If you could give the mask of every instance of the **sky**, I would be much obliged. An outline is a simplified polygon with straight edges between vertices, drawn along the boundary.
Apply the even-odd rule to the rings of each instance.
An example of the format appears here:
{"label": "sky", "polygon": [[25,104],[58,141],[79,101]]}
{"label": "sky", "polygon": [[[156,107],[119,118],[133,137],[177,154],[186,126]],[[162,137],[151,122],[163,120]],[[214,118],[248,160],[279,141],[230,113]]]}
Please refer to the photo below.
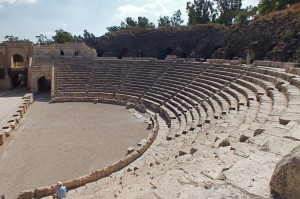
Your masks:
{"label": "sky", "polygon": [[[175,11],[180,10],[185,24],[187,23],[186,4],[189,0],[112,0],[108,1],[98,0],[0,0],[0,42],[4,41],[5,35],[13,35],[22,39],[28,39],[36,43],[36,36],[42,34],[51,39],[57,29],[61,29],[70,32],[74,35],[83,35],[83,31],[86,30],[98,37],[101,36],[107,32],[106,27],[117,25],[127,17],[132,17],[136,19],[139,16],[144,16],[157,25],[157,22],[160,16],[172,16]],[[257,5],[260,0],[243,0],[243,7],[250,5]]]}

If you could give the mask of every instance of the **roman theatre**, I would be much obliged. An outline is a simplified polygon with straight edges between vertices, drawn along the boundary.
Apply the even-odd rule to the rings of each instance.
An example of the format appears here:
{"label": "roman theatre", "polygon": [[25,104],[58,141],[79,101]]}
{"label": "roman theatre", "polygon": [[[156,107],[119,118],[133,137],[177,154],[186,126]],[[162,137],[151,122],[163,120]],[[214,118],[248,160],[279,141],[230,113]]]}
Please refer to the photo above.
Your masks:
{"label": "roman theatre", "polygon": [[[61,180],[69,190],[67,198],[178,198],[182,199],[193,198],[300,198],[300,192],[300,71],[298,63],[262,61],[255,61],[250,65],[246,65],[244,60],[232,60],[210,59],[201,62],[194,59],[168,56],[163,60],[146,57],[125,57],[121,59],[110,57],[97,57],[97,52],[80,42],[42,46],[27,42],[2,42],[0,46],[0,122],[1,126],[0,143],[0,194],[8,198],[52,198],[57,180]],[[22,89],[19,85],[25,85],[27,89]]]}

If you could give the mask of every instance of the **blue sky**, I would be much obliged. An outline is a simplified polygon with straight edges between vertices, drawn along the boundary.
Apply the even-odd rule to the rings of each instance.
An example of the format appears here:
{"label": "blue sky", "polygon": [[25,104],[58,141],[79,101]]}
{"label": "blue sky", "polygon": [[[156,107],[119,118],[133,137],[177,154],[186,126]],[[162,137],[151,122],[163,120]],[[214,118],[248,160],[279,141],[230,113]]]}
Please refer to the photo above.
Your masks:
{"label": "blue sky", "polygon": [[[101,36],[107,32],[106,27],[114,25],[120,25],[120,22],[128,16],[135,18],[139,16],[144,16],[156,24],[160,15],[165,16],[171,16],[176,10],[180,9],[183,15],[184,23],[188,22],[185,8],[186,4],[189,0],[113,0],[109,1],[93,0],[0,0],[0,25],[1,29],[0,34],[0,41],[4,41],[4,36],[9,35],[13,35],[23,39],[29,39],[36,42],[35,35],[43,34],[50,38],[55,34],[55,30],[60,28],[76,35],[82,35],[84,29],[95,34],[97,36]],[[257,5],[260,0],[244,0],[243,5]]]}

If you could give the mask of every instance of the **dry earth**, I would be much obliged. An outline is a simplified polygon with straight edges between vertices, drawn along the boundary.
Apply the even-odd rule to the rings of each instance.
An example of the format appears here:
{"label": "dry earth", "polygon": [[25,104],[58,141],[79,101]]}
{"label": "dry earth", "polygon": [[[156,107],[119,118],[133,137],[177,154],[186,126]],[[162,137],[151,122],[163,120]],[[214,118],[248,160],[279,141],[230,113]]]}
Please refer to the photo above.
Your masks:
{"label": "dry earth", "polygon": [[126,110],[124,106],[111,105],[105,104],[79,103],[66,103],[48,104],[49,96],[44,94],[36,97],[36,101],[30,108],[18,129],[13,134],[9,142],[0,148],[0,194],[5,194],[6,198],[10,199],[16,197],[20,191],[33,188],[55,184],[58,180],[65,181],[87,174],[95,170],[100,169],[122,158],[126,155],[126,149],[130,146],[135,146],[142,139],[147,137],[148,133],[146,129],[147,125],[142,118]]}

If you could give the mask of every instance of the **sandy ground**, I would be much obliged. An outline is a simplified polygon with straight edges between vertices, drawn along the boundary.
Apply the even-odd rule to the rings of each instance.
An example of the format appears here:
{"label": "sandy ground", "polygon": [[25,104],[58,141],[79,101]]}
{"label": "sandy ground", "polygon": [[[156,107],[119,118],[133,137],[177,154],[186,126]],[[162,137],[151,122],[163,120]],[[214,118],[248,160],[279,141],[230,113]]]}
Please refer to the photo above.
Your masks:
{"label": "sandy ground", "polygon": [[103,104],[81,103],[66,103],[48,104],[49,96],[44,94],[36,97],[36,101],[29,109],[19,128],[15,131],[9,141],[4,146],[0,147],[0,195],[5,193],[6,199],[15,198],[21,190],[31,189],[33,188],[55,184],[58,180],[65,181],[87,174],[97,169],[100,169],[122,158],[126,155],[126,149],[130,146],[135,146],[142,139],[147,137],[148,133],[146,129],[147,125],[135,117],[122,106]]}

